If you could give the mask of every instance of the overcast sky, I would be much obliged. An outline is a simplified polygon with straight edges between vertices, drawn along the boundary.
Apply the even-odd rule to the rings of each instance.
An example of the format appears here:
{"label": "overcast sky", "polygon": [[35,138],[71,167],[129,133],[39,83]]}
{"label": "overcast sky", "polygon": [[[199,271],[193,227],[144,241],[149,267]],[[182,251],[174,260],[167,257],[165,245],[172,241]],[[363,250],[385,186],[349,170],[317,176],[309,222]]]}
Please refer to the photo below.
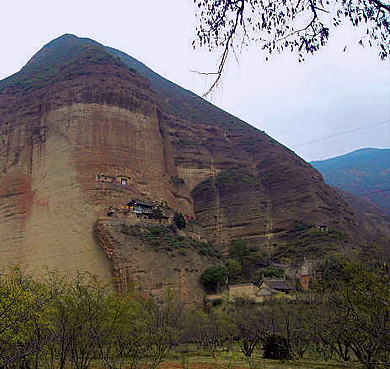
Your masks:
{"label": "overcast sky", "polygon": [[[229,61],[222,83],[209,99],[214,104],[262,130],[293,150],[307,161],[327,158],[365,147],[390,148],[390,61],[380,62],[376,49],[358,47],[356,33],[348,27],[343,27],[333,36],[325,49],[313,56],[307,57],[305,63],[299,63],[294,56],[287,54],[278,55],[265,62],[265,57],[256,46],[242,52],[237,63],[234,59]],[[71,0],[56,2],[44,0],[28,1],[3,1],[1,8],[2,18],[0,25],[1,45],[0,80],[18,71],[40,48],[53,39],[65,33],[72,33],[78,36],[91,38],[105,45],[117,48],[136,58],[164,77],[200,95],[206,91],[211,82],[193,71],[215,71],[218,55],[191,48],[191,42],[194,37],[196,24],[192,0],[113,0],[109,1]]]}

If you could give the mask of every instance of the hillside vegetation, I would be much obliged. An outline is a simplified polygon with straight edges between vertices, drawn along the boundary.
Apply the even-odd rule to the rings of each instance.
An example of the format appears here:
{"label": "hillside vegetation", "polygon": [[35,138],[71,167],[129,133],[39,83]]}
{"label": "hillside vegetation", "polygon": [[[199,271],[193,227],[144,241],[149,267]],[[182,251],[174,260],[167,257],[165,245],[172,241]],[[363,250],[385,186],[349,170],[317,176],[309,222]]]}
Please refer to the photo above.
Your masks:
{"label": "hillside vegetation", "polygon": [[[165,303],[158,305],[147,296],[135,291],[120,295],[109,293],[106,286],[88,274],[79,274],[73,281],[51,272],[44,281],[37,281],[22,273],[17,267],[0,276],[0,367],[5,368],[69,368],[86,369],[90,367],[115,369],[124,368],[156,368],[160,363],[178,361],[185,368],[190,368],[190,361],[212,361],[215,367],[230,368],[234,366],[265,367],[274,362],[272,368],[307,367],[313,368],[338,367],[336,363],[372,369],[390,365],[390,300],[388,271],[382,266],[372,267],[329,258],[318,270],[318,277],[310,292],[296,294],[293,299],[273,299],[259,305],[242,299],[215,307],[196,308],[185,306],[168,288]],[[290,363],[282,365],[278,361]]]}

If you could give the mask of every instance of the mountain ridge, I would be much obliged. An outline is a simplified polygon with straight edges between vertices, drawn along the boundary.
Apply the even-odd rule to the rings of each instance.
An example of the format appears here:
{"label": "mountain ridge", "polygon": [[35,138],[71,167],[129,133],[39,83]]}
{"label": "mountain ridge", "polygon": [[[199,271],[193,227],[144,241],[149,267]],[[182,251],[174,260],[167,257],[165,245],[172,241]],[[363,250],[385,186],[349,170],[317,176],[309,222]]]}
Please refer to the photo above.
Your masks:
{"label": "mountain ridge", "polygon": [[321,161],[314,161],[310,163],[318,170],[319,170],[328,184],[341,189],[355,196],[360,196],[367,199],[375,204],[390,216],[390,194],[388,194],[390,187],[390,149],[364,148],[339,156]]}

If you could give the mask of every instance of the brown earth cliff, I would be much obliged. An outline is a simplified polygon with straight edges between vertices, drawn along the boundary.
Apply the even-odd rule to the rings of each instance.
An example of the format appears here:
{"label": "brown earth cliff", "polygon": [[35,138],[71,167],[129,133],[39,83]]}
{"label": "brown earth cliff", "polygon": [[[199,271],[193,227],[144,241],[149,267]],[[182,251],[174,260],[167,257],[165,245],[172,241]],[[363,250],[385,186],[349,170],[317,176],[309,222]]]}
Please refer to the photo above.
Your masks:
{"label": "brown earth cliff", "polygon": [[[0,235],[1,269],[12,263],[20,263],[35,274],[44,273],[47,267],[72,274],[86,270],[110,281],[114,272],[117,288],[122,291],[124,280],[130,280],[147,291],[163,290],[166,286],[179,285],[179,279],[189,281],[186,288],[196,290],[200,271],[216,262],[190,253],[186,261],[168,257],[165,250],[134,253],[134,248],[123,251],[126,244],[139,248],[133,238],[125,238],[106,216],[110,207],[120,208],[132,199],[163,203],[169,208],[195,218],[204,236],[223,253],[230,240],[240,237],[248,239],[252,248],[269,252],[279,246],[299,222],[311,225],[326,223],[328,227],[342,231],[348,239],[348,247],[354,247],[359,236],[356,217],[340,195],[324,183],[320,174],[296,155],[262,132],[216,108],[202,99],[161,78],[130,57],[89,40],[66,34],[43,47],[20,72],[0,82]],[[118,249],[115,260],[106,252],[111,246]],[[180,272],[160,274],[167,265]],[[194,300],[198,292],[186,299]],[[196,267],[190,267],[191,258]]]}

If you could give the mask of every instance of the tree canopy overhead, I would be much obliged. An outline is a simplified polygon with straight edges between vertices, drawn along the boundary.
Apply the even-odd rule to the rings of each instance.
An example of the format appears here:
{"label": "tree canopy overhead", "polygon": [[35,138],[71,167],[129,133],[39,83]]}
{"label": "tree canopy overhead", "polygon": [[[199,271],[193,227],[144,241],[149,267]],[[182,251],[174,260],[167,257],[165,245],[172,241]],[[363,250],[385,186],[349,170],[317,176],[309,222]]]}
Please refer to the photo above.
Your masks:
{"label": "tree canopy overhead", "polygon": [[299,61],[303,60],[305,54],[315,52],[325,45],[331,33],[331,29],[340,25],[343,19],[347,19],[355,26],[364,26],[366,35],[359,43],[379,47],[379,55],[381,59],[388,58],[390,51],[390,0],[194,0],[198,22],[196,38],[193,42],[193,46],[207,47],[210,51],[217,49],[222,50],[217,72],[208,74],[215,74],[216,78],[206,95],[218,84],[230,52],[234,52],[243,47],[256,42],[267,53],[279,52],[288,50],[297,54]]}

